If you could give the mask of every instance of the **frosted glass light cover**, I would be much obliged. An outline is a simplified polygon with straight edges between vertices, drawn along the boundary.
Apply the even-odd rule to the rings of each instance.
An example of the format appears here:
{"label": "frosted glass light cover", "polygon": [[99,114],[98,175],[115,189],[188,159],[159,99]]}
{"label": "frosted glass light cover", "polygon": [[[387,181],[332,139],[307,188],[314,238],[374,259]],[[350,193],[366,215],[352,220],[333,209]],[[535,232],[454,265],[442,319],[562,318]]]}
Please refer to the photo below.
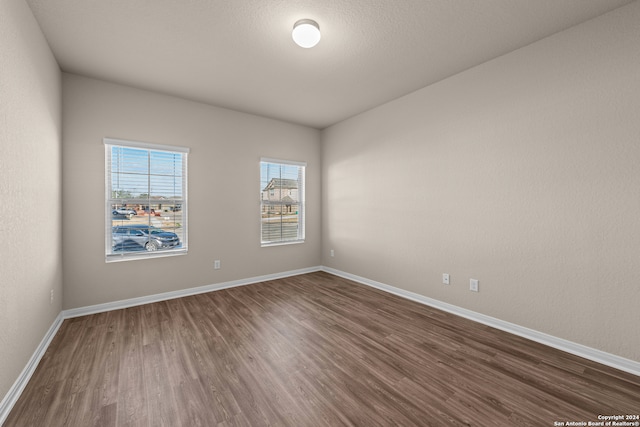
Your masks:
{"label": "frosted glass light cover", "polygon": [[321,36],[318,24],[314,20],[304,19],[296,22],[293,29],[292,36],[295,43],[304,48],[310,48],[316,45],[321,40]]}

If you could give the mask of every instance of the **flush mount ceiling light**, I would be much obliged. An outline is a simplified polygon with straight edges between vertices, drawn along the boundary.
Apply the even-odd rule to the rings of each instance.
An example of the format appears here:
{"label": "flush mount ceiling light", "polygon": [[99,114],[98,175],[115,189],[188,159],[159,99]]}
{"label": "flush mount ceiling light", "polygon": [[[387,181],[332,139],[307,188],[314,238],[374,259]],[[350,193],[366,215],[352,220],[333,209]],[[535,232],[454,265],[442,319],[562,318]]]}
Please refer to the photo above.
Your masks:
{"label": "flush mount ceiling light", "polygon": [[315,46],[320,40],[321,36],[318,23],[309,19],[301,19],[296,22],[293,27],[292,36],[295,43],[304,48],[310,48]]}

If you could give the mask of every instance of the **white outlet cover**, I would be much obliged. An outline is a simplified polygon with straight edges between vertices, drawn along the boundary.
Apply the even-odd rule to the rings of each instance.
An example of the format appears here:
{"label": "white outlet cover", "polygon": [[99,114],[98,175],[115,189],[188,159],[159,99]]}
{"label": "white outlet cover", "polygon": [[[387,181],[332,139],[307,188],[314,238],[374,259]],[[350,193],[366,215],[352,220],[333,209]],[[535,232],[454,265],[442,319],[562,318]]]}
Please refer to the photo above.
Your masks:
{"label": "white outlet cover", "polygon": [[442,283],[448,285],[450,284],[450,278],[449,274],[445,273],[442,276]]}
{"label": "white outlet cover", "polygon": [[479,292],[479,280],[475,279],[470,279],[470,290],[475,292]]}

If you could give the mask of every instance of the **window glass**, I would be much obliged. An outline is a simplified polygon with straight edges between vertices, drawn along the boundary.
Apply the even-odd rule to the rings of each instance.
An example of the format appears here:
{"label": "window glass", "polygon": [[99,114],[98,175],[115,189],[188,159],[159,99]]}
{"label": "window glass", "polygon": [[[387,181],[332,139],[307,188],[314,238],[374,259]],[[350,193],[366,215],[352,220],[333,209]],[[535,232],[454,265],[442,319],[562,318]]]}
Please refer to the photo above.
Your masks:
{"label": "window glass", "polygon": [[187,186],[187,159],[188,149],[135,142],[105,139],[106,163],[106,209],[105,246],[107,261],[142,258],[154,256],[181,254],[187,252],[187,218],[186,214]]}
{"label": "window glass", "polygon": [[262,159],[260,166],[261,234],[261,242],[262,246],[287,243],[296,243],[303,242],[305,238],[304,206],[305,196],[305,163],[279,160]]}

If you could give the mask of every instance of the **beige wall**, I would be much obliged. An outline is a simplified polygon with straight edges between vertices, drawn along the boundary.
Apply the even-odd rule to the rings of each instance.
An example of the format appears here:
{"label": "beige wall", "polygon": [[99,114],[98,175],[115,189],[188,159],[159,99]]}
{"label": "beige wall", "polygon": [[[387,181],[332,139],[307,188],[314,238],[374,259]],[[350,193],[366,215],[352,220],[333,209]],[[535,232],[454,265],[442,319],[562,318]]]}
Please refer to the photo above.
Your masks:
{"label": "beige wall", "polygon": [[[327,265],[631,359],[640,361],[640,338],[637,334],[640,260],[640,139],[640,28],[640,2],[635,3],[331,127],[324,132],[78,76],[63,73],[62,109],[60,71],[30,11],[22,0],[0,1],[0,197],[2,208],[0,235],[13,244],[0,246],[0,397],[7,393],[62,308],[73,308],[319,265]],[[189,255],[106,264],[104,260],[104,136],[191,147],[189,178]],[[259,157],[307,161],[307,243],[300,245],[259,248]],[[468,292],[468,278],[480,279],[480,294]],[[443,272],[451,273],[451,286],[439,283]],[[213,259],[222,259],[222,270],[213,270]]]}
{"label": "beige wall", "polygon": [[[323,132],[323,264],[630,359],[640,360],[640,186],[640,1],[496,59],[333,126]],[[469,292],[469,278],[480,279],[480,293]],[[451,286],[441,284],[441,273],[451,274]]]}
{"label": "beige wall", "polygon": [[[65,290],[64,309],[74,308],[320,265],[320,156],[319,131],[309,128],[214,107],[177,98],[63,73],[63,245]],[[104,137],[189,147],[189,255],[126,262],[104,263]],[[305,244],[260,248],[260,196],[259,161],[262,156],[307,162],[306,187],[307,194],[306,239]],[[221,259],[221,270],[213,270],[214,259]]]}
{"label": "beige wall", "polygon": [[[2,239],[0,250],[0,401],[14,383],[61,310],[62,293],[60,148],[61,140],[61,94],[60,71],[30,10],[23,0],[1,0],[0,5],[0,232]],[[50,304],[50,290],[54,290],[54,303]]]}

